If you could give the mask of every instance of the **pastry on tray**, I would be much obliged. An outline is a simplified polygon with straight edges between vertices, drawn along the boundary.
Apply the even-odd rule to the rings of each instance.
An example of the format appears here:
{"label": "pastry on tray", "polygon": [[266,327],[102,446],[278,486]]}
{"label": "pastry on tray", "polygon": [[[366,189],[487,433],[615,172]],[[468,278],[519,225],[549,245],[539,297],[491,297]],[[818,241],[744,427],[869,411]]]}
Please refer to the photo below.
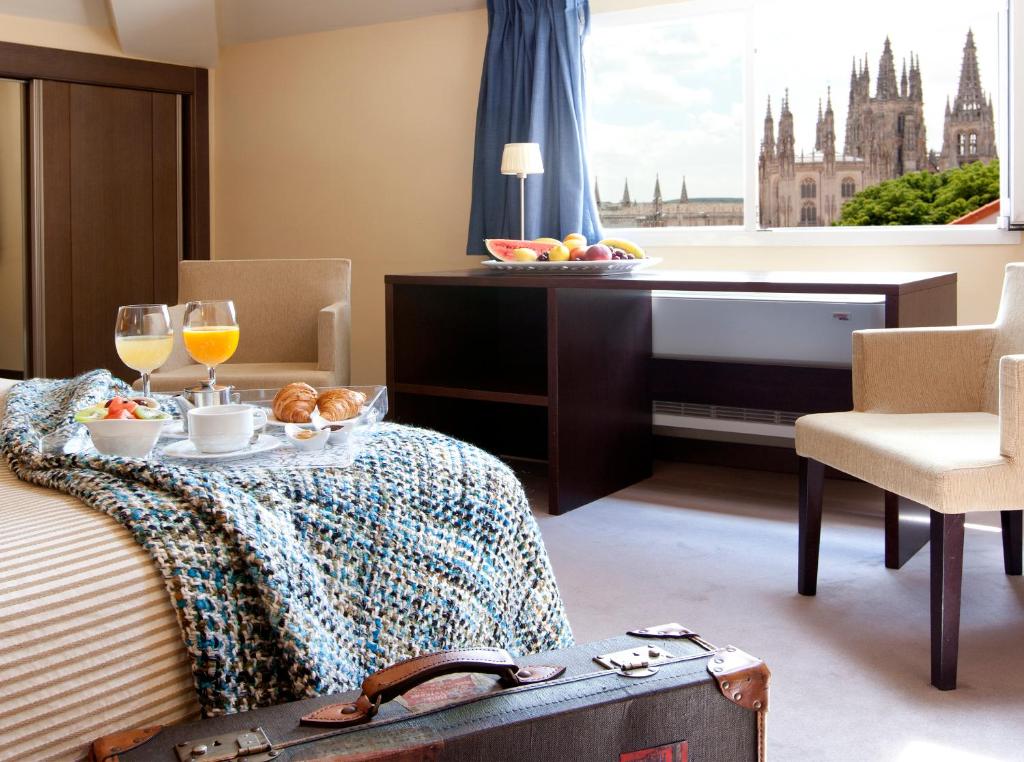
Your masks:
{"label": "pastry on tray", "polygon": [[273,401],[272,407],[275,418],[279,421],[287,423],[309,423],[313,412],[317,404],[317,391],[310,385],[300,382],[295,382],[284,386],[276,395]]}
{"label": "pastry on tray", "polygon": [[360,392],[348,389],[336,389],[322,392],[316,402],[321,417],[331,422],[338,422],[350,419],[358,415],[366,401],[366,395]]}

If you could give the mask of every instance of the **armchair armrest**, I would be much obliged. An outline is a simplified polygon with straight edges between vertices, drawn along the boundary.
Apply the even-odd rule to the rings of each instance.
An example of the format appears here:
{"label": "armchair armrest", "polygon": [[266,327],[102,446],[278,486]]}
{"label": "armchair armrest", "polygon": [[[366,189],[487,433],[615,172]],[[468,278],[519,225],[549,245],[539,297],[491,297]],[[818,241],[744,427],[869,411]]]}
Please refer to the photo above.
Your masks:
{"label": "armchair armrest", "polygon": [[325,307],[319,311],[317,324],[318,354],[317,361],[319,370],[330,371],[336,373],[337,383],[342,385],[350,383],[350,335],[351,313],[349,301],[345,300]]}
{"label": "armchair armrest", "polygon": [[986,375],[996,335],[994,326],[967,326],[961,327],[888,329],[854,331],[853,336],[853,389],[854,409],[861,412],[908,413],[981,411]]}
{"label": "armchair armrest", "polygon": [[1024,355],[1005,355],[999,361],[999,407],[1000,429],[1000,453],[1006,457],[1015,458],[1022,454],[1024,447]]}

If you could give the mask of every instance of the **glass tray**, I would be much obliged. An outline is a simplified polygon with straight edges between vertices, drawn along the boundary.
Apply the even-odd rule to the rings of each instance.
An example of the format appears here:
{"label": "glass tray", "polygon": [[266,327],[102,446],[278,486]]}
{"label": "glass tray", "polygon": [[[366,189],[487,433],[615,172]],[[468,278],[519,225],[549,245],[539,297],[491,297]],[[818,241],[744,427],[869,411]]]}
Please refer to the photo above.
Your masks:
{"label": "glass tray", "polygon": [[[146,459],[179,468],[199,467],[205,470],[230,471],[245,469],[345,468],[352,464],[372,432],[386,416],[388,409],[387,391],[385,386],[350,386],[344,387],[364,393],[368,399],[346,442],[339,445],[328,444],[323,450],[312,452],[297,450],[285,436],[283,426],[266,426],[261,433],[280,439],[281,445],[276,449],[246,457],[235,456],[224,461],[206,460],[199,461],[165,456],[162,450],[169,445],[182,440],[182,436],[162,435]],[[47,453],[69,453],[97,454],[85,425],[72,423],[40,438],[40,448]],[[233,396],[240,402],[255,405],[269,410],[279,389],[237,390]],[[158,393],[153,395],[180,426],[180,414],[173,399],[175,395]],[[342,387],[321,387],[319,392]]]}

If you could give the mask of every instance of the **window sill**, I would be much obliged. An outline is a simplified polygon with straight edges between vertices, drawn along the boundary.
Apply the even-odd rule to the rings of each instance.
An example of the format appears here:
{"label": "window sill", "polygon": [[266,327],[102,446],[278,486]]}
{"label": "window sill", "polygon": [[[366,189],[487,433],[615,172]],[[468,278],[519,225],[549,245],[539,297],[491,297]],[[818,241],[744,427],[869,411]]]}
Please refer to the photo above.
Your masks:
{"label": "window sill", "polygon": [[806,229],[794,228],[759,230],[748,230],[741,227],[645,228],[631,228],[609,229],[605,231],[607,237],[629,239],[644,247],[780,247],[915,246],[1015,245],[1021,243],[1021,232],[1002,230],[993,225],[971,225],[959,226],[935,225],[931,226],[821,228]]}

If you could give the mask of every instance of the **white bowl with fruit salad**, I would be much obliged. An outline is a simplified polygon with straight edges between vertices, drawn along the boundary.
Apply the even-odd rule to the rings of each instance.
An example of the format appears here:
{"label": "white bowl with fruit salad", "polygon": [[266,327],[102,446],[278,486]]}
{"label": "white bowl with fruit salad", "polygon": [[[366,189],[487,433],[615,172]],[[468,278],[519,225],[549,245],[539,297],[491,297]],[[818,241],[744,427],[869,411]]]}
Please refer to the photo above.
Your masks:
{"label": "white bowl with fruit salad", "polygon": [[158,403],[150,398],[140,397],[127,398],[115,397],[105,402],[77,411],[74,416],[76,421],[85,425],[98,452],[109,455],[137,458],[144,458],[150,453],[171,416],[160,409]]}

